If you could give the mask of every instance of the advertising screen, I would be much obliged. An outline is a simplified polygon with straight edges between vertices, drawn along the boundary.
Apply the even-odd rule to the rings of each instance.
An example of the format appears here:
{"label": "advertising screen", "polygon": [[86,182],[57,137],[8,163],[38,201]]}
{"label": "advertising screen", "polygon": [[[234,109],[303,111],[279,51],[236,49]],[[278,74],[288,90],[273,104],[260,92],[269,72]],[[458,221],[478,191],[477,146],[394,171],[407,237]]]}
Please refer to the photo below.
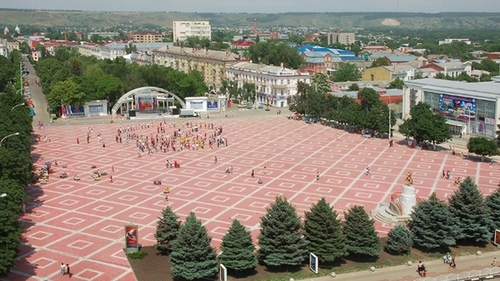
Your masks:
{"label": "advertising screen", "polygon": [[443,115],[452,116],[458,119],[468,121],[475,121],[476,117],[476,100],[471,98],[461,97],[449,95],[440,95],[439,100],[438,108],[438,112]]}

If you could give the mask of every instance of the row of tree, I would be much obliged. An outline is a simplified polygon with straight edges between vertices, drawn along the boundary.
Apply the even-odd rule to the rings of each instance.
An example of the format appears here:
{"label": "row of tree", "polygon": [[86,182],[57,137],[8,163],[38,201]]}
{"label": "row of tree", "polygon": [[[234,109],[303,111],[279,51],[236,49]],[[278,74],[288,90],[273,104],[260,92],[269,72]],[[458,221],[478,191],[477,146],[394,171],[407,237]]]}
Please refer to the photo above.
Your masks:
{"label": "row of tree", "polygon": [[[336,211],[322,198],[306,212],[304,222],[297,215],[296,209],[285,198],[278,196],[260,220],[261,231],[258,237],[259,250],[253,245],[251,234],[236,218],[222,240],[221,253],[217,258],[216,251],[210,244],[211,239],[208,235],[206,229],[192,212],[183,225],[176,213],[169,207],[163,210],[159,219],[155,236],[158,242],[157,249],[164,254],[170,254],[171,270],[173,276],[191,280],[212,277],[218,272],[218,262],[235,272],[254,269],[259,261],[269,267],[292,266],[301,265],[307,259],[308,253],[315,253],[321,263],[335,262],[346,257],[358,260],[376,260],[382,249],[382,243],[374,227],[374,222],[362,206],[354,206],[344,213],[344,221],[340,220]],[[500,223],[496,219],[500,209],[500,188],[485,199],[471,178],[467,178],[449,199],[447,203],[441,200],[433,193],[427,200],[418,202],[413,211],[408,226],[400,225],[393,228],[388,235],[385,250],[392,254],[402,254],[410,252],[413,246],[428,250],[438,249],[444,251],[449,251],[449,247],[459,244],[474,244],[481,246],[490,241],[495,230],[500,228]]]}
{"label": "row of tree", "polygon": [[19,219],[22,209],[22,205],[27,199],[24,188],[32,179],[32,160],[30,156],[31,146],[33,140],[31,136],[32,128],[32,123],[28,107],[24,105],[25,101],[22,96],[16,93],[16,84],[21,85],[20,75],[17,76],[21,58],[17,52],[13,52],[12,59],[6,59],[0,55],[0,155],[0,194],[7,194],[0,197],[0,250],[0,276],[6,276],[15,263],[15,259],[19,250],[21,240],[22,228]]}
{"label": "row of tree", "polygon": [[289,107],[292,112],[296,112],[316,118],[324,118],[328,120],[333,120],[341,124],[345,124],[360,131],[364,129],[384,133],[389,133],[389,124],[395,124],[396,120],[394,112],[389,112],[389,106],[380,100],[380,95],[372,88],[364,88],[358,93],[356,98],[345,95],[342,97],[338,97],[331,95],[330,82],[327,76],[323,74],[313,74],[311,85],[301,82],[298,85],[298,94],[290,98]]}
{"label": "row of tree", "polygon": [[147,86],[153,86],[162,88],[172,92],[181,98],[203,95],[209,90],[200,72],[194,70],[189,73],[178,71],[171,68],[157,65],[141,66],[135,63],[127,63],[123,58],[99,60],[94,57],[86,57],[79,54],[74,50],[70,50],[63,47],[55,48],[54,54],[41,59],[35,66],[50,107],[57,108],[62,105],[73,105],[77,106],[91,100],[106,100],[112,105],[125,93],[136,88]]}

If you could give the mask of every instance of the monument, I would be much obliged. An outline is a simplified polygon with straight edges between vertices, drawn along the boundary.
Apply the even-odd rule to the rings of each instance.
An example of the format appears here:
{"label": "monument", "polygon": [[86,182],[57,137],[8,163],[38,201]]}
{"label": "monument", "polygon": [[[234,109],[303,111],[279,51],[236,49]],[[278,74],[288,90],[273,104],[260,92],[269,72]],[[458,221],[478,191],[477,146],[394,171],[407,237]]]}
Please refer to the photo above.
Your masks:
{"label": "monument", "polygon": [[413,185],[413,177],[411,172],[408,172],[405,181],[402,192],[397,192],[391,195],[391,200],[389,204],[381,203],[379,205],[371,214],[373,218],[384,223],[389,224],[396,225],[405,223],[406,221],[410,219],[410,215],[413,209],[417,202],[416,191]]}

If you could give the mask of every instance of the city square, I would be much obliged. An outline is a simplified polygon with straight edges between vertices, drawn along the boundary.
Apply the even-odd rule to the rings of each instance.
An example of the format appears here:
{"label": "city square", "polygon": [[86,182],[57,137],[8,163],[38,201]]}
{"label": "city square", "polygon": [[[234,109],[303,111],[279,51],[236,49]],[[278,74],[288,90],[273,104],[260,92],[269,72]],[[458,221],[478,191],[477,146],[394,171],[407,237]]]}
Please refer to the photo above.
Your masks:
{"label": "city square", "polygon": [[[457,188],[452,179],[442,178],[442,170],[450,170],[454,178],[470,176],[477,182],[482,193],[487,196],[496,189],[500,172],[497,166],[491,167],[488,162],[478,162],[442,151],[412,149],[402,140],[390,148],[387,139],[372,139],[319,124],[308,124],[302,121],[288,120],[285,116],[267,112],[261,116],[243,115],[238,111],[230,117],[214,116],[209,119],[149,119],[104,121],[87,124],[82,121],[61,121],[42,130],[36,128],[34,132],[51,140],[38,142],[32,151],[36,168],[41,167],[47,162],[58,163],[47,184],[36,183],[27,187],[27,194],[31,197],[22,220],[25,230],[17,263],[6,280],[58,280],[63,278],[59,273],[60,262],[69,263],[76,280],[136,280],[124,253],[124,225],[131,223],[139,225],[139,243],[147,247],[157,243],[154,236],[157,221],[162,209],[169,205],[183,220],[192,211],[203,223],[212,239],[212,244],[217,250],[233,219],[237,219],[251,231],[255,244],[259,231],[259,219],[277,196],[284,196],[295,206],[300,217],[323,196],[333,206],[341,217],[352,205],[362,205],[369,214],[380,203],[388,203],[393,193],[400,192],[408,172],[412,172],[418,199],[426,199],[433,191],[443,200]],[[170,134],[188,122],[203,128],[204,124],[214,123],[223,127],[228,146],[190,150],[159,152],[139,157],[135,143],[115,142],[117,128],[140,124],[144,127],[134,133],[147,135],[156,134],[156,126],[160,121],[168,127],[166,134]],[[90,176],[94,169],[91,165],[113,176],[113,181],[104,176],[97,181]],[[381,237],[385,237],[392,226],[375,221],[375,225]],[[178,162],[182,168],[166,168],[165,160]],[[89,144],[85,138],[90,126],[93,130]],[[168,202],[162,192],[167,186],[170,190]],[[230,165],[234,170],[232,174],[224,172]],[[59,173],[68,173],[68,178],[59,178]],[[155,179],[161,179],[162,185],[153,185]],[[96,138],[101,134],[105,147]],[[80,181],[73,180],[73,175],[79,175]],[[370,175],[365,174],[366,167],[370,167]],[[320,180],[315,178],[319,170]],[[251,177],[252,168],[256,177]],[[262,185],[256,182],[262,178]]]}

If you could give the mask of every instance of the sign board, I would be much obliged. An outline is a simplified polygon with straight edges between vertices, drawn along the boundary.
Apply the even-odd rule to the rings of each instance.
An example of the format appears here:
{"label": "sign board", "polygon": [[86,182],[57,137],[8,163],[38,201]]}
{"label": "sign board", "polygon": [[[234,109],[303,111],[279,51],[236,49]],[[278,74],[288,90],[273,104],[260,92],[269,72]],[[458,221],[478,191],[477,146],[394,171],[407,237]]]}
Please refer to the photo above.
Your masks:
{"label": "sign board", "polygon": [[139,247],[139,243],[138,238],[139,238],[138,233],[138,225],[128,224],[129,225],[125,225],[125,242],[126,248],[137,248]]}
{"label": "sign board", "polygon": [[500,230],[497,229],[495,232],[494,239],[494,244],[498,246],[500,245]]}
{"label": "sign board", "polygon": [[439,114],[455,117],[456,119],[468,121],[475,121],[476,117],[476,100],[471,98],[454,96],[450,95],[439,95],[438,110]]}
{"label": "sign board", "polygon": [[315,272],[313,273],[318,274],[318,259],[316,255],[312,253],[310,253],[309,260],[309,266],[312,272]]}
{"label": "sign board", "polygon": [[222,281],[227,281],[227,268],[222,264],[220,264],[219,280]]}
{"label": "sign board", "polygon": [[218,101],[214,101],[216,100],[212,101],[207,101],[207,109],[218,109]]}

